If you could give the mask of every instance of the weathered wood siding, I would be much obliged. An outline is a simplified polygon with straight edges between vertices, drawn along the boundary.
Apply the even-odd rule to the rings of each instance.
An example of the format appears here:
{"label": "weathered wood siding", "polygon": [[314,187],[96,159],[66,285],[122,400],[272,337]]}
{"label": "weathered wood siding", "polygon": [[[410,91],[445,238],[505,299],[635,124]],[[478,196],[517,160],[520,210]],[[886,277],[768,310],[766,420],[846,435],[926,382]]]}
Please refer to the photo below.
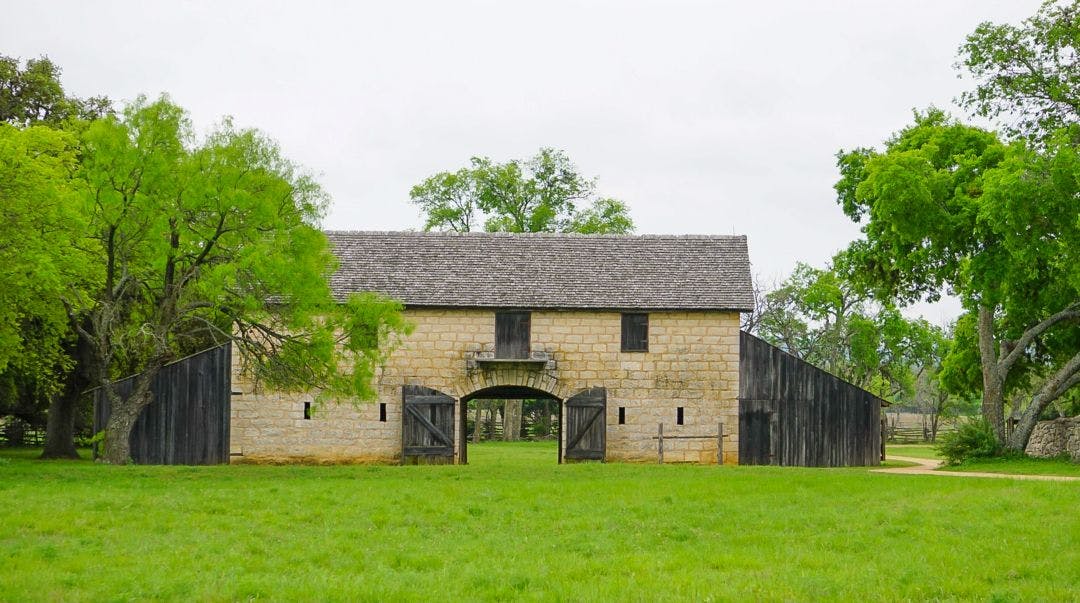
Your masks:
{"label": "weathered wood siding", "polygon": [[565,413],[565,443],[562,447],[563,460],[604,460],[606,453],[606,390],[602,388],[590,388],[566,399],[564,403]]}
{"label": "weathered wood siding", "polygon": [[[227,344],[194,355],[163,367],[152,383],[153,400],[142,412],[135,424],[130,439],[132,460],[137,464],[201,465],[229,463],[231,372],[231,346]],[[103,430],[111,412],[104,391],[99,387],[94,393],[94,433]],[[129,395],[134,383],[134,376],[115,383],[121,396]]]}
{"label": "weathered wood siding", "polygon": [[415,385],[405,385],[402,391],[403,402],[402,425],[402,449],[401,460],[402,464],[452,464],[454,460],[455,443],[454,438],[454,398],[432,389]]}
{"label": "weathered wood siding", "polygon": [[739,464],[768,464],[823,467],[877,465],[880,458],[880,410],[883,401],[870,393],[789,354],[746,332],[740,332]]}

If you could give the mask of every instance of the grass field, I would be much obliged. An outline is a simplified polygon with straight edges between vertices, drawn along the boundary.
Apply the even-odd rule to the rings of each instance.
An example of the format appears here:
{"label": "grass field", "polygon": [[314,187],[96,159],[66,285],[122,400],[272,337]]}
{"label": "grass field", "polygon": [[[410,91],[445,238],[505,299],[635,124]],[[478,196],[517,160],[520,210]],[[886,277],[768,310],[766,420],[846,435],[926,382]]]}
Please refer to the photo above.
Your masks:
{"label": "grass field", "polygon": [[1006,458],[974,459],[966,460],[959,464],[941,467],[942,471],[966,471],[996,473],[1047,475],[1080,476],[1080,464],[1074,463],[1066,459],[1040,459],[1024,457],[1020,458]]}
{"label": "grass field", "polygon": [[886,444],[886,451],[887,455],[892,455],[905,456],[926,459],[940,459],[942,458],[932,444]]}
{"label": "grass field", "polygon": [[326,466],[112,467],[86,462],[38,462],[23,454],[0,453],[0,599],[7,600],[507,600],[697,600],[720,599],[813,600],[885,599],[1072,600],[1080,599],[1080,532],[1073,514],[1080,504],[1080,484],[873,474],[864,469],[818,469],[609,464],[556,465],[554,444],[519,443],[471,446],[469,466],[413,467]]}
{"label": "grass field", "polygon": [[[1080,476],[1080,464],[1074,463],[1066,459],[1040,459],[1023,457],[1019,458],[970,459],[957,465],[941,467],[942,471],[955,471],[1045,475]],[[911,444],[889,444],[887,448],[887,454],[929,459],[938,459],[942,458],[933,445]]]}

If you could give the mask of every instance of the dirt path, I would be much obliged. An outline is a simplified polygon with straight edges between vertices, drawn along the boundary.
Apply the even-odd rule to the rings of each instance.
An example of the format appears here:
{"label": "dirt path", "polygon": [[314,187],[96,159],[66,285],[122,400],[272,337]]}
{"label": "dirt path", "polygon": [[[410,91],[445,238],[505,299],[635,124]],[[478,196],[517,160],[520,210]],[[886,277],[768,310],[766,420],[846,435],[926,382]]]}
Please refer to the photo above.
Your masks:
{"label": "dirt path", "polygon": [[887,455],[887,459],[898,461],[914,463],[918,466],[911,467],[876,469],[870,471],[880,473],[919,475],[932,475],[943,476],[996,478],[1026,480],[1049,481],[1080,481],[1080,477],[1068,476],[1008,474],[1000,473],[949,471],[942,471],[936,470],[942,465],[942,461],[938,460],[901,456]]}

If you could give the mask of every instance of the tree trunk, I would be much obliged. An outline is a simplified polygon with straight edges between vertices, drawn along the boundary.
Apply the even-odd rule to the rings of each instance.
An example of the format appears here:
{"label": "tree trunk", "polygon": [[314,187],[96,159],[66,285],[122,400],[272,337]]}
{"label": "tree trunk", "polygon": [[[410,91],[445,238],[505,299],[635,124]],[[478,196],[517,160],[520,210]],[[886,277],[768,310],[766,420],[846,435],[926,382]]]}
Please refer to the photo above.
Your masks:
{"label": "tree trunk", "polygon": [[130,446],[130,435],[139,413],[129,406],[120,409],[114,409],[107,422],[105,430],[104,451],[100,458],[105,463],[118,465],[127,464],[131,461]]}
{"label": "tree trunk", "polygon": [[158,368],[146,370],[137,377],[130,396],[121,398],[113,385],[106,385],[111,412],[105,428],[104,452],[101,456],[102,461],[109,464],[127,464],[131,461],[130,438],[133,427],[142,411],[153,400],[150,385],[158,372]]}
{"label": "tree trunk", "polygon": [[1005,380],[998,366],[998,356],[994,339],[993,316],[992,309],[980,305],[979,310],[978,336],[979,340],[980,362],[983,380],[982,416],[987,420],[994,432],[997,441],[1002,445],[1006,444],[1004,420],[1004,384]]}
{"label": "tree trunk", "polygon": [[1021,451],[1025,450],[1029,439],[1039,418],[1045,409],[1054,401],[1080,381],[1080,352],[1041,385],[1024,411],[1009,437],[1006,446],[1012,450]]}
{"label": "tree trunk", "polygon": [[521,428],[522,416],[523,400],[518,399],[516,400],[504,400],[503,431],[503,441],[519,441]]}
{"label": "tree trunk", "polygon": [[72,396],[65,391],[54,395],[51,399],[47,417],[46,434],[44,449],[40,457],[42,459],[80,459],[74,442],[74,423],[77,406],[80,397],[78,391]]}
{"label": "tree trunk", "polygon": [[476,408],[474,428],[472,436],[472,443],[479,443],[481,439],[483,420],[483,412],[484,402],[481,400],[474,400]]}
{"label": "tree trunk", "polygon": [[[76,363],[66,377],[63,390],[51,399],[47,419],[45,445],[40,459],[80,459],[74,442],[74,423],[84,392],[92,382],[93,347],[83,335],[78,335],[73,343],[67,346],[67,352]],[[78,332],[74,325],[71,330]]]}

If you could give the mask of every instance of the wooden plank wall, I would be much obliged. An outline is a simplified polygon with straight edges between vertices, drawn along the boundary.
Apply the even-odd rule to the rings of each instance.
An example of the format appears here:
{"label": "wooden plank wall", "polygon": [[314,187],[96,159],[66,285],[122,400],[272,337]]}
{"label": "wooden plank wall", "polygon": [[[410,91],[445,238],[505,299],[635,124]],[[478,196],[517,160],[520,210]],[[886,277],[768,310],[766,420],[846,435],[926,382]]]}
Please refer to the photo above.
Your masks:
{"label": "wooden plank wall", "polygon": [[877,465],[880,460],[880,416],[882,400],[866,391],[789,354],[746,332],[740,332],[740,429],[739,436],[740,464],[770,464],[820,467]]}
{"label": "wooden plank wall", "polygon": [[[154,400],[144,410],[135,424],[130,438],[132,459],[136,464],[198,465],[229,463],[230,406],[231,396],[231,346],[226,344],[188,357],[165,366],[151,384]],[[94,433],[103,430],[109,418],[110,410],[104,390],[98,388],[94,393]],[[115,383],[122,397],[129,395],[134,383],[134,376]]]}

